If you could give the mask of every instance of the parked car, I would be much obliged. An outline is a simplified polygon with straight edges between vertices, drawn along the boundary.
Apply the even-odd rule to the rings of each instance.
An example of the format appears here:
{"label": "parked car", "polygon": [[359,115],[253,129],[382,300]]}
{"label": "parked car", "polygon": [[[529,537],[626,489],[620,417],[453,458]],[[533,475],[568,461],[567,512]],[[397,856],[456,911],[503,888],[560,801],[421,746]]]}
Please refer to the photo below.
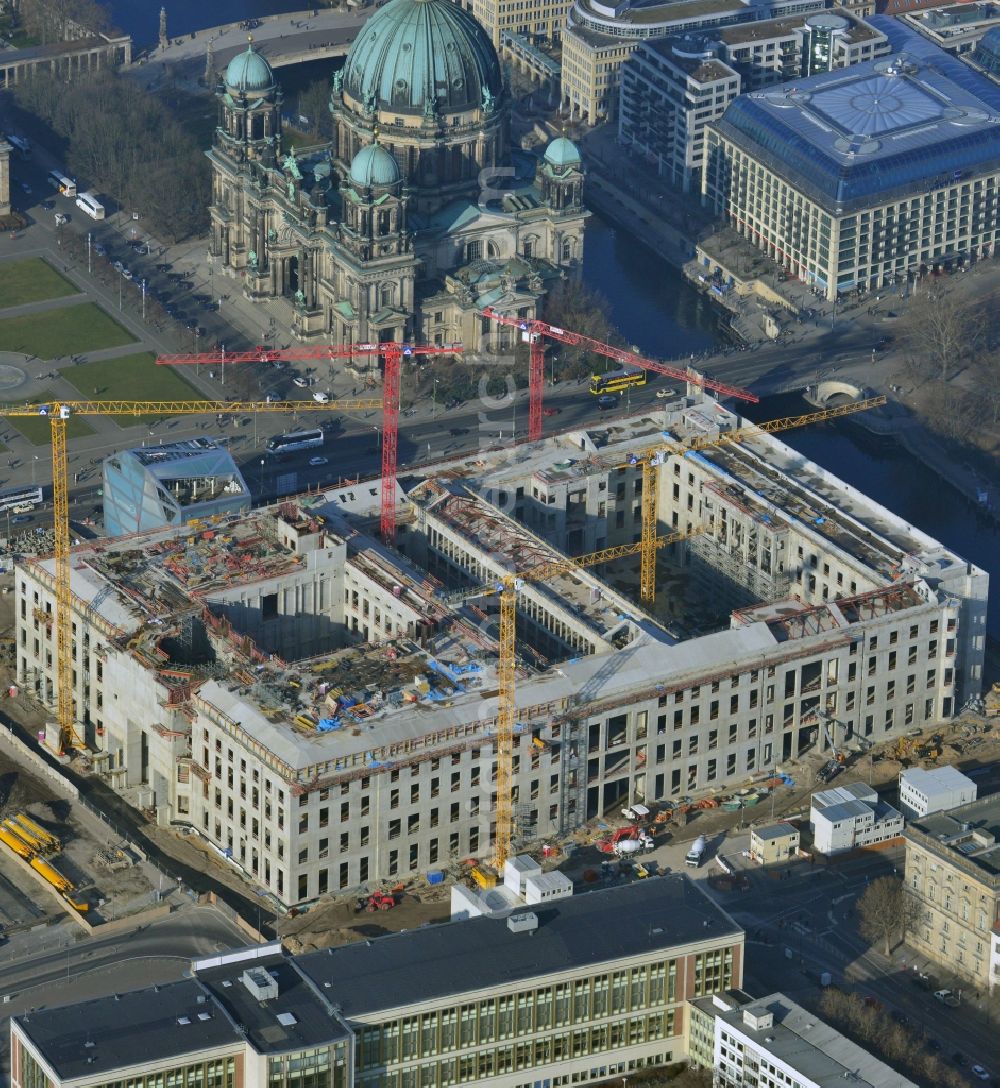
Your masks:
{"label": "parked car", "polygon": [[312,399],[319,403],[327,403],[330,401],[330,397],[328,393],[317,391],[312,394]]}
{"label": "parked car", "polygon": [[172,265],[165,263],[160,263],[156,265],[156,271],[162,273],[166,273],[170,271]]}
{"label": "parked car", "polygon": [[974,1064],[971,1068],[971,1072],[977,1079],[985,1081],[990,1079],[990,1073],[982,1065]]}
{"label": "parked car", "polygon": [[122,261],[118,260],[115,260],[112,266],[115,271],[122,273],[125,267]]}
{"label": "parked car", "polygon": [[64,225],[69,222],[69,216],[64,213],[60,212],[56,212],[54,218],[56,224],[60,226]]}
{"label": "parked car", "polygon": [[98,257],[107,257],[107,251],[106,247],[102,244],[99,243],[94,245],[94,251]]}
{"label": "parked car", "polygon": [[128,267],[124,266],[121,270],[121,274],[124,279],[130,281],[133,277],[133,273]]}
{"label": "parked car", "polygon": [[312,467],[319,467],[328,464],[328,459],[323,456],[315,456],[310,458],[308,464]]}
{"label": "parked car", "polygon": [[293,384],[298,388],[307,388],[309,384],[307,379],[301,376],[297,376],[293,378]]}
{"label": "parked car", "polygon": [[942,1003],[950,1007],[958,1007],[960,1003],[958,996],[948,989],[942,989],[934,992],[935,999]]}
{"label": "parked car", "polygon": [[598,397],[597,401],[597,405],[600,410],[605,410],[614,408],[618,406],[619,402],[618,396],[611,394],[603,394]]}
{"label": "parked car", "polygon": [[671,397],[673,394],[673,390],[666,388],[660,388],[655,394],[658,399],[665,399]]}

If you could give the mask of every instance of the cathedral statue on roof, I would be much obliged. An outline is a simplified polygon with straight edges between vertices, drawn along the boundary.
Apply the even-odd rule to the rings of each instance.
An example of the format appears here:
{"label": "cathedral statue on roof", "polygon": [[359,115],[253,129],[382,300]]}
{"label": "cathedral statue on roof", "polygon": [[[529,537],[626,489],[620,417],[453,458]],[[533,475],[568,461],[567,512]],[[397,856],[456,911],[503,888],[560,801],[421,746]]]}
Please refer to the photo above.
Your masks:
{"label": "cathedral statue on roof", "polygon": [[343,344],[381,340],[461,341],[475,349],[489,323],[478,314],[487,305],[524,317],[537,316],[545,293],[563,276],[580,274],[587,212],[582,203],[583,172],[579,150],[564,137],[551,142],[540,158],[510,146],[510,98],[495,49],[478,22],[451,0],[389,0],[362,28],[341,70],[332,77],[330,103],[334,132],[330,146],[297,155],[282,148],[281,93],[270,65],[251,45],[230,62],[219,89],[220,121],[209,155],[213,171],[211,251],[229,273],[242,278],[245,295],[260,301],[282,296],[295,304],[293,333],[302,340],[317,338]]}

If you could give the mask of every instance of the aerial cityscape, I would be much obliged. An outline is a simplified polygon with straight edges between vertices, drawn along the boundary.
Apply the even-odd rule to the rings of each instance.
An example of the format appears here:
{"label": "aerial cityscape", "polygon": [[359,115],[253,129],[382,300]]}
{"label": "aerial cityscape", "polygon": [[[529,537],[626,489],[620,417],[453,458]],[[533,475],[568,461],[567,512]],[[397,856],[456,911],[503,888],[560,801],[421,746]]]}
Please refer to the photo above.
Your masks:
{"label": "aerial cityscape", "polygon": [[990,582],[1000,551],[1000,6],[982,0],[319,0],[0,0],[0,1046],[0,1084],[16,1088],[553,1088],[576,1085],[694,1088],[952,1088],[1000,1081],[1000,590]]}

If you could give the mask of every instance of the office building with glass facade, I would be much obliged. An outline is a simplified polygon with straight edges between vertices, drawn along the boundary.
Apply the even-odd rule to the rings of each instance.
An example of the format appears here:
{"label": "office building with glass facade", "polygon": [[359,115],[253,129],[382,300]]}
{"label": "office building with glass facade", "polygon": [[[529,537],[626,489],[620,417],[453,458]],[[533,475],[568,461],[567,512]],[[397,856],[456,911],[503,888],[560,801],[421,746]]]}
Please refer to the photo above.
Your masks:
{"label": "office building with glass facade", "polygon": [[145,447],[116,453],[105,459],[103,466],[103,510],[105,533],[112,536],[183,524],[191,519],[246,512],[251,506],[250,489],[228,451],[209,438],[197,438],[169,444]]}
{"label": "office building with glass facade", "polygon": [[997,208],[1000,160],[994,87],[966,66],[925,42],[922,54],[900,53],[839,72],[827,73],[737,98],[719,120],[709,124],[702,186],[704,199],[738,231],[790,273],[815,287],[830,301],[848,290],[878,288],[915,272],[992,255],[1000,230]]}
{"label": "office building with glass facade", "polygon": [[277,944],[213,957],[193,964],[191,976],[175,983],[11,1018],[12,1088],[162,1088],[174,1084],[214,1088],[349,1088],[433,1088],[472,1083],[507,1088],[546,1083],[552,1086],[593,1083],[686,1057],[686,1002],[741,985],[744,932],[685,876],[677,874],[584,894],[534,909],[426,927],[291,958]]}

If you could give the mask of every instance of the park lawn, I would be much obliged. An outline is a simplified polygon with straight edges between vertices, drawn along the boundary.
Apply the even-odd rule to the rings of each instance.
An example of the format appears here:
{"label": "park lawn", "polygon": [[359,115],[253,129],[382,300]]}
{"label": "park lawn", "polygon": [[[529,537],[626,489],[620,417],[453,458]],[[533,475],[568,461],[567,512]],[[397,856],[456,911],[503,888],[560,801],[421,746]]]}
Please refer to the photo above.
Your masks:
{"label": "park lawn", "polygon": [[[79,390],[82,399],[149,400],[199,400],[203,399],[191,385],[170,366],[156,366],[154,353],[143,352],[113,359],[90,362],[62,369],[61,376]],[[116,417],[121,426],[130,426],[129,421],[146,422],[164,418],[158,414],[131,417],[125,416]]]}
{"label": "park lawn", "polygon": [[12,307],[29,303],[59,298],[79,293],[78,288],[60,274],[40,257],[12,262],[0,263],[0,307]]}
{"label": "park lawn", "polygon": [[98,306],[92,303],[83,303],[38,313],[0,320],[0,350],[10,351],[33,355],[44,360],[50,360],[79,353],[124,345],[135,341],[134,337]]}
{"label": "park lawn", "polygon": [[[49,446],[51,439],[51,426],[48,418],[40,416],[9,416],[6,421],[16,429],[34,446]],[[84,417],[71,417],[67,424],[67,437],[70,439],[95,433]],[[33,404],[51,404],[56,399],[51,390],[45,390],[29,402]],[[16,403],[30,403],[24,400]]]}

